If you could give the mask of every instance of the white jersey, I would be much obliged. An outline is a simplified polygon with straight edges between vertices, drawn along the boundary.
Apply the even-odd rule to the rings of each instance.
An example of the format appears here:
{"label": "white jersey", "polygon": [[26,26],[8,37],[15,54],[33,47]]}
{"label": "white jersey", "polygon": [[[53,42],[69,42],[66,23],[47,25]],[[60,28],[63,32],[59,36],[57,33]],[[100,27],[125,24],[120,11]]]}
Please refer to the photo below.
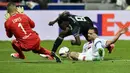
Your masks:
{"label": "white jersey", "polygon": [[[106,47],[106,40],[102,39],[96,38],[93,43],[92,48],[92,52],[93,60],[96,59],[103,59],[105,54],[104,48]],[[103,53],[102,57],[101,55],[100,57],[98,50],[101,49],[102,49]]]}
{"label": "white jersey", "polygon": [[84,44],[83,47],[82,53],[86,53],[88,50],[92,48],[92,42],[88,42]]}
{"label": "white jersey", "polygon": [[[93,41],[95,42],[88,42],[83,45],[83,49],[81,54],[80,52],[79,55],[78,59],[81,60],[93,60],[98,59],[100,59],[98,60],[103,59],[104,55],[105,54],[104,49],[106,46],[106,40],[97,38]],[[100,47],[103,51],[103,55],[101,58],[98,52],[98,50]]]}

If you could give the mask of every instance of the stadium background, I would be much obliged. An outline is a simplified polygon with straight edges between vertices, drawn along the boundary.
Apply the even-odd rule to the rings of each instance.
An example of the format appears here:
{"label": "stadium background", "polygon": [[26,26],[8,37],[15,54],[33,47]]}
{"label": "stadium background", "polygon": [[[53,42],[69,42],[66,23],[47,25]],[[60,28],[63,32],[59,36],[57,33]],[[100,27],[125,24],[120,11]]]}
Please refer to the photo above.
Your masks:
{"label": "stadium background", "polygon": [[[53,3],[48,3],[48,5],[47,9],[41,10],[39,5],[37,3],[33,9],[31,9],[26,5],[24,5],[19,3],[18,2],[19,6],[24,6],[25,10],[25,12],[28,16],[32,18],[36,24],[36,28],[33,30],[35,30],[39,33],[41,40],[55,40],[59,33],[59,29],[56,23],[53,27],[48,26],[49,21],[53,20],[58,17],[59,13],[60,13],[66,10],[70,11],[70,13],[82,16],[89,16],[93,21],[93,22],[97,28],[98,27],[99,32],[99,36],[104,38],[107,39],[111,39],[118,31],[118,30],[124,26],[130,26],[130,20],[129,22],[130,17],[128,17],[129,13],[129,11],[123,10],[122,11],[119,7],[117,8],[121,10],[113,9],[117,7],[116,6],[112,9],[106,5],[112,6],[111,4],[115,5],[113,4],[115,3],[98,3],[103,0],[100,0],[88,0],[88,3],[57,3],[55,2],[59,2],[59,0],[52,0]],[[1,6],[0,11],[1,20],[0,23],[2,24],[4,24],[5,21],[4,16],[6,8],[5,6]],[[0,34],[2,34],[4,35],[1,35],[0,40],[10,40],[10,39],[6,37],[4,27],[4,25],[2,25],[0,28]],[[119,39],[122,39],[129,40],[130,38],[130,32],[128,32]],[[95,5],[98,4],[100,4],[98,7],[98,10],[94,9],[95,7],[91,8],[90,7],[92,6],[90,4]],[[64,39],[67,40],[73,39],[73,37],[71,36]],[[100,7],[104,7],[104,9],[106,8],[106,9],[107,10],[100,9]],[[84,37],[81,36],[81,39],[84,40],[85,40]],[[95,3],[93,4],[94,3],[90,3],[93,2],[95,1]],[[89,10],[86,8],[90,8]],[[102,5],[103,6],[99,6],[101,5]],[[89,3],[89,1],[91,2]],[[107,9],[109,8],[111,9]],[[5,4],[6,6],[6,3]]]}

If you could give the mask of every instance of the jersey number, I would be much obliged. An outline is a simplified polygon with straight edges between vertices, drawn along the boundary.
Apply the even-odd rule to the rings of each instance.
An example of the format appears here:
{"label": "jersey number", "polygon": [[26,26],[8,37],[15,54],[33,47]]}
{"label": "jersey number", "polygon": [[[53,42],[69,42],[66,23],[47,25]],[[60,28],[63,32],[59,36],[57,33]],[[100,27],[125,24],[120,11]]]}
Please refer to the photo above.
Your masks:
{"label": "jersey number", "polygon": [[20,27],[24,33],[24,34],[28,34],[27,33],[23,27],[21,23],[20,24],[19,22],[18,27]]}
{"label": "jersey number", "polygon": [[85,21],[87,20],[83,17],[81,16],[77,16],[74,18],[78,21]]}

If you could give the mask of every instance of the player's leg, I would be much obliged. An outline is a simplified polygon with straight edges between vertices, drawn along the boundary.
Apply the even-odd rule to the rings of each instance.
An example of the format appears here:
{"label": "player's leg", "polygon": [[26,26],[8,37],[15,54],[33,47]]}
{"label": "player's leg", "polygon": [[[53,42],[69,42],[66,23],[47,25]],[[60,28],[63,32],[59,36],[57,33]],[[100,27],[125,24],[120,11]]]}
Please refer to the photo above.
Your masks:
{"label": "player's leg", "polygon": [[42,58],[44,54],[44,57],[48,58],[50,60],[54,59],[53,58],[52,56],[51,58],[51,51],[47,50],[47,49],[40,46],[40,39],[38,37],[37,40],[34,42],[37,43],[33,46],[32,51],[32,52],[40,54],[41,57],[42,55]]}
{"label": "player's leg", "polygon": [[74,60],[78,60],[82,61],[89,60],[91,59],[92,61],[92,57],[87,55],[86,53],[73,52],[70,52],[69,57],[70,59]]}
{"label": "player's leg", "polygon": [[55,53],[56,52],[58,48],[61,44],[64,38],[65,37],[70,35],[70,32],[65,32],[63,31],[65,30],[61,31],[58,37],[55,41],[53,46],[52,51],[53,52]]}
{"label": "player's leg", "polygon": [[79,54],[78,52],[70,52],[68,55],[69,58],[73,60],[78,60]]}
{"label": "player's leg", "polygon": [[38,49],[31,50],[35,53],[37,53],[42,57],[50,59],[48,60],[53,60],[54,59],[51,55],[51,51],[48,50],[42,47],[41,47]]}
{"label": "player's leg", "polygon": [[84,53],[74,52],[70,52],[68,56],[71,58],[69,59],[75,60],[88,61],[92,61],[93,60],[92,57],[93,59],[92,54],[92,48],[89,49],[85,52]]}
{"label": "player's leg", "polygon": [[[54,54],[56,53],[51,52],[48,50],[42,47],[41,47],[37,50],[33,50],[34,53],[39,53],[41,57],[46,57],[50,60],[53,60],[55,57],[56,61],[56,62],[61,63],[61,59],[57,56],[59,55]],[[52,55],[53,55],[53,56],[52,57]]]}
{"label": "player's leg", "polygon": [[60,57],[54,52],[56,52],[58,48],[61,44],[64,38],[65,37],[59,36],[55,41],[53,45],[52,51],[51,54],[52,57],[55,57],[56,61],[56,62],[60,63],[61,61]]}
{"label": "player's leg", "polygon": [[47,48],[40,47],[40,51],[39,49],[40,53],[40,54],[51,55],[51,51],[46,49]]}
{"label": "player's leg", "polygon": [[58,48],[61,44],[64,38],[65,37],[71,34],[69,33],[71,32],[64,32],[64,30],[61,32],[60,32],[59,36],[54,43],[51,54],[54,58],[55,56],[56,62],[59,62],[60,64],[61,60],[60,57],[55,53]]}
{"label": "player's leg", "polygon": [[49,60],[53,60],[54,59],[51,55],[51,51],[47,50],[46,48],[40,47],[40,48],[36,50],[36,49],[31,51],[35,52],[33,53],[37,53],[42,57],[48,58]]}
{"label": "player's leg", "polygon": [[53,45],[52,52],[56,53],[54,52],[56,52],[58,48],[61,44],[64,38],[59,36],[59,38],[58,36]]}
{"label": "player's leg", "polygon": [[11,56],[15,58],[25,59],[25,57],[21,49],[19,42],[15,40],[12,41],[12,45],[13,49],[18,53],[12,53]]}
{"label": "player's leg", "polygon": [[48,58],[48,60],[54,60],[54,56],[53,58],[51,55],[39,54],[40,56],[44,58]]}

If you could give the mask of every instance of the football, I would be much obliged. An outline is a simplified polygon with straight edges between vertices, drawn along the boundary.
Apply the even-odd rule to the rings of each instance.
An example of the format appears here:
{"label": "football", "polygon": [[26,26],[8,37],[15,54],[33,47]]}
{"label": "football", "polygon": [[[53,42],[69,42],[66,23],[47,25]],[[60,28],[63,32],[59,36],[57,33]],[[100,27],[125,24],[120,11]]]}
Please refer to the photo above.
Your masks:
{"label": "football", "polygon": [[66,58],[69,51],[69,48],[64,46],[65,47],[61,47],[59,51],[59,55],[64,58]]}

